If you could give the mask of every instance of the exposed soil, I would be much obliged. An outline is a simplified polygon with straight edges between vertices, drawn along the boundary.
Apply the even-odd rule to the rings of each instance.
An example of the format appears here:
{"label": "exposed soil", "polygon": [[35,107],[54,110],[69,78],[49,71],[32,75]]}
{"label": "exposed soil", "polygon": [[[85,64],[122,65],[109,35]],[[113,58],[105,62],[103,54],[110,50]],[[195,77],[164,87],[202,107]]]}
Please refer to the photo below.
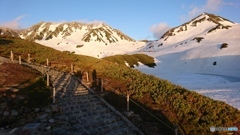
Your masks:
{"label": "exposed soil", "polygon": [[10,87],[16,87],[21,85],[22,86],[26,86],[30,84],[32,79],[34,79],[38,77],[39,75],[40,74],[36,71],[28,67],[22,65],[11,63],[4,63],[0,64],[0,91],[2,92],[6,90]]}

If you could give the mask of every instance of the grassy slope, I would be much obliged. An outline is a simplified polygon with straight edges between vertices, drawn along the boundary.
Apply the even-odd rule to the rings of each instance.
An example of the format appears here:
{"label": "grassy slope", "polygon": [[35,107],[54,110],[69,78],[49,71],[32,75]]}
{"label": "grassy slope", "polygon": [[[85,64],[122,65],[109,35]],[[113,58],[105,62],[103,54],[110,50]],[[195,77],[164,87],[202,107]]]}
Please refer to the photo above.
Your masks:
{"label": "grassy slope", "polygon": [[[48,105],[51,97],[50,91],[48,87],[47,88],[45,82],[46,82],[39,72],[30,68],[29,67],[13,63],[4,63],[0,65],[0,93],[2,97],[2,100],[0,100],[0,103],[4,101],[3,98],[7,98],[9,99],[8,103],[10,107],[17,108],[20,106],[24,105],[31,108],[40,107],[42,107]],[[16,96],[20,96],[20,95],[24,97],[25,98],[21,99],[15,98]],[[8,89],[10,88],[18,89],[18,91],[14,91]]]}
{"label": "grassy slope", "polygon": [[102,59],[107,60],[113,62],[115,62],[119,64],[125,65],[125,61],[126,62],[128,63],[130,67],[138,66],[140,64],[137,62],[140,62],[147,66],[152,67],[156,66],[156,64],[154,62],[154,58],[151,57],[145,54],[133,54],[131,55],[125,54],[123,55],[117,55],[105,57]]}
{"label": "grassy slope", "polygon": [[[159,79],[153,76],[144,74],[136,70],[104,60],[90,57],[60,52],[55,50],[32,42],[28,42],[20,39],[0,39],[0,56],[10,57],[10,50],[13,50],[14,54],[22,54],[26,60],[27,53],[30,53],[37,63],[45,63],[47,57],[52,61],[63,63],[58,66],[65,70],[70,70],[70,66],[64,66],[73,63],[79,71],[96,71],[99,77],[110,79],[110,85],[112,80],[122,85],[121,88],[122,91],[130,90],[133,98],[146,106],[164,114],[173,124],[178,124],[180,132],[187,134],[197,134],[201,133],[206,134],[212,134],[209,130],[210,126],[225,127],[237,126],[240,130],[240,111],[230,106],[223,102],[213,100],[209,98],[191,91],[189,91],[179,86],[172,84],[168,81]],[[116,85],[113,85],[114,88],[120,88]]]}
{"label": "grassy slope", "polygon": [[[0,127],[7,126],[5,125],[20,126],[22,123],[22,121],[29,122],[33,119],[28,117],[30,112],[25,111],[25,113],[22,112],[27,108],[31,110],[33,108],[39,108],[44,107],[49,105],[51,100],[51,92],[50,87],[46,87],[46,82],[38,71],[32,69],[32,68],[25,66],[13,63],[2,63],[4,64],[0,64],[0,104],[4,107],[0,109],[7,110],[17,110],[19,113],[18,117],[9,116],[7,117],[0,117]],[[36,115],[38,114],[33,114]],[[34,115],[29,115],[32,116]]]}

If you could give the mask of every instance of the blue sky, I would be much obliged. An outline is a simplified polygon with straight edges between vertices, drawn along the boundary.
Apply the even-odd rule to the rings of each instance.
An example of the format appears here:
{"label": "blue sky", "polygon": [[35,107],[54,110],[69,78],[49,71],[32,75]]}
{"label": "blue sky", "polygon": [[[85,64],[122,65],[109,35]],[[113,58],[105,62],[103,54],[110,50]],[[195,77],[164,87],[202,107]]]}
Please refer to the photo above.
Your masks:
{"label": "blue sky", "polygon": [[137,40],[142,39],[156,39],[164,32],[170,28],[175,27],[195,17],[204,12],[213,13],[228,19],[234,22],[240,23],[240,0],[120,0],[116,1],[112,0],[0,0],[0,27],[9,27],[15,29],[27,28],[41,21],[62,22],[68,21],[91,22],[100,22],[102,21],[114,28],[118,29],[129,36]]}

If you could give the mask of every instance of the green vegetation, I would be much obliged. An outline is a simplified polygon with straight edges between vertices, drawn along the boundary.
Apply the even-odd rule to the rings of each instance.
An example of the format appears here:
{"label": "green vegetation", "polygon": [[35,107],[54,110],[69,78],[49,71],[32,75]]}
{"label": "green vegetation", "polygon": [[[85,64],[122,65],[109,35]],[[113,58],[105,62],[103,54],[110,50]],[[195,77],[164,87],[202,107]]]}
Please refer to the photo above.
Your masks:
{"label": "green vegetation", "polygon": [[51,89],[48,87],[46,87],[46,77],[44,81],[44,78],[38,78],[33,84],[25,88],[20,90],[18,94],[20,94],[26,96],[27,98],[20,101],[17,103],[24,103],[27,107],[32,108],[36,108],[43,107],[49,105],[50,102],[51,104]]}
{"label": "green vegetation", "polygon": [[77,45],[76,48],[80,48],[84,46],[85,45]]}
{"label": "green vegetation", "polygon": [[206,20],[206,17],[204,17],[198,20],[196,20],[192,22],[192,26],[196,27],[198,25],[196,24]]}
{"label": "green vegetation", "polygon": [[135,54],[129,55],[125,54],[123,55],[119,55],[109,56],[102,59],[104,59],[118,64],[125,65],[125,61],[126,62],[128,63],[130,67],[134,67],[135,65],[137,66],[140,64],[137,62],[140,62],[147,66],[152,67],[156,66],[156,64],[154,62],[154,58],[151,57],[145,54]]}
{"label": "green vegetation", "polygon": [[220,48],[221,49],[229,47],[228,46],[228,44],[227,43],[223,43]]}
{"label": "green vegetation", "polygon": [[218,29],[227,29],[231,27],[232,26],[225,26],[221,24],[218,24],[217,26],[209,30],[207,33],[210,33]]}
{"label": "green vegetation", "polygon": [[30,53],[32,58],[38,63],[45,64],[48,57],[52,63],[52,67],[54,62],[58,64],[57,68],[63,70],[70,71],[70,64],[73,63],[77,72],[82,72],[86,71],[90,72],[94,71],[98,77],[109,80],[108,84],[115,89],[119,89],[124,93],[129,90],[133,99],[150,109],[154,110],[159,117],[158,114],[162,114],[173,124],[178,125],[179,129],[182,134],[212,134],[209,129],[211,126],[220,127],[228,127],[237,126],[240,130],[240,111],[223,102],[214,100],[192,91],[190,91],[180,86],[172,84],[166,80],[159,79],[151,75],[148,75],[136,70],[120,64],[118,65],[104,59],[98,59],[86,56],[79,55],[57,51],[48,47],[42,46],[33,42],[29,42],[24,40],[18,39],[0,38],[0,43],[4,40],[4,44],[0,44],[0,56],[10,57],[10,50],[13,50],[14,55],[21,55],[23,59],[27,59],[27,54]]}

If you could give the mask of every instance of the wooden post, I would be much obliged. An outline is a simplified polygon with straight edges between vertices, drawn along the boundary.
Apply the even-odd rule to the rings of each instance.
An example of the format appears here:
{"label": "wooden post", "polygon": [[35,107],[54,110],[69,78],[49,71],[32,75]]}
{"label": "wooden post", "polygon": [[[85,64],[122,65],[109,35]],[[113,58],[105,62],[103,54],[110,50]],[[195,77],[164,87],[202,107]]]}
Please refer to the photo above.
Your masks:
{"label": "wooden post", "polygon": [[10,59],[12,63],[13,61],[13,51],[11,51],[10,54]]}
{"label": "wooden post", "polygon": [[47,74],[47,86],[49,86],[49,74]]}
{"label": "wooden post", "polygon": [[42,66],[42,74],[44,74],[44,66],[42,64],[41,68]]}
{"label": "wooden post", "polygon": [[175,129],[174,132],[175,130],[175,135],[178,135],[178,126],[177,125],[173,126],[175,127]]}
{"label": "wooden post", "polygon": [[86,71],[87,83],[89,80],[88,71],[87,73]]}
{"label": "wooden post", "polygon": [[27,60],[29,64],[31,62],[30,55],[29,53],[28,55],[28,60]]}
{"label": "wooden post", "polygon": [[21,65],[22,64],[21,61],[21,56],[19,54],[19,64]]}
{"label": "wooden post", "polygon": [[53,89],[53,102],[55,105],[55,86]]}
{"label": "wooden post", "polygon": [[130,95],[127,91],[127,111],[129,111],[129,97]]}
{"label": "wooden post", "polygon": [[100,77],[101,85],[101,93],[103,93],[103,81]]}
{"label": "wooden post", "polygon": [[75,72],[74,71],[74,68],[72,63],[71,65],[71,73]]}
{"label": "wooden post", "polygon": [[49,66],[49,61],[47,57],[47,66]]}

